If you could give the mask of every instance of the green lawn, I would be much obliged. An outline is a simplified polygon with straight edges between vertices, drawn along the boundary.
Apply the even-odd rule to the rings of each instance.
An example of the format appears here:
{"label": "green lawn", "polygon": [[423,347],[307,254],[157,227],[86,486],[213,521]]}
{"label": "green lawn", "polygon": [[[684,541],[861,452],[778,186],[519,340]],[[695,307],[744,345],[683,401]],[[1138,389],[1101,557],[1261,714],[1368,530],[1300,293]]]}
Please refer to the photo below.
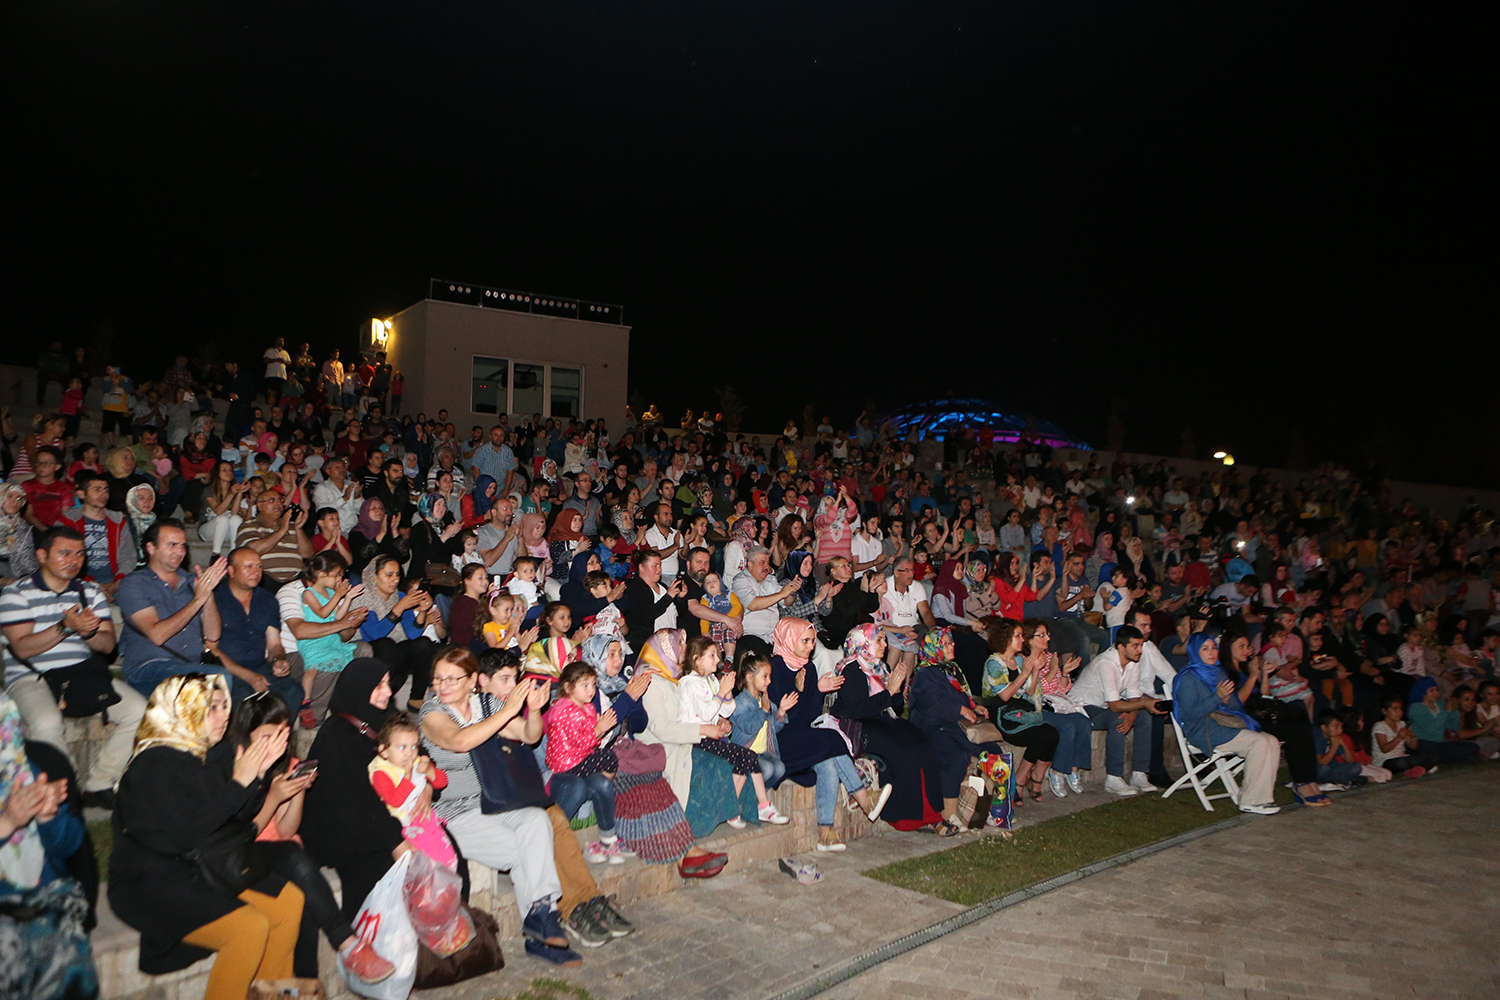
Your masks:
{"label": "green lawn", "polygon": [[[1205,811],[1189,787],[1164,800],[1156,794],[1111,802],[1021,828],[1010,839],[987,835],[958,847],[864,871],[868,877],[961,904],[975,905],[1100,860],[1239,815],[1227,799],[1215,802],[1215,813]],[[1277,786],[1277,802],[1284,805],[1292,801],[1290,790]]]}
{"label": "green lawn", "polygon": [[108,868],[112,845],[112,827],[110,819],[87,823],[87,829],[94,847],[100,880],[107,881]]}
{"label": "green lawn", "polygon": [[508,1000],[594,1000],[588,991],[563,981],[546,978],[534,979],[526,990],[507,999]]}

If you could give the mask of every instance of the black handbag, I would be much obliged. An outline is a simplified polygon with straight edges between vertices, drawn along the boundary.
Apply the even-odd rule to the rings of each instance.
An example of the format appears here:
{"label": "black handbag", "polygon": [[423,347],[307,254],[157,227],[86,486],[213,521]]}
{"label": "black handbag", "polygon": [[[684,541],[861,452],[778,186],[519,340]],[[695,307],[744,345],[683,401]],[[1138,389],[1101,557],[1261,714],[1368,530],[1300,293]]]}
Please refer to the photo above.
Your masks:
{"label": "black handbag", "polygon": [[42,678],[47,684],[57,702],[61,715],[71,718],[81,718],[104,713],[112,706],[122,699],[113,686],[113,678],[106,662],[99,655],[92,655],[85,660],[68,666],[39,671],[27,661],[18,659],[25,667]]}
{"label": "black handbag", "polygon": [[529,807],[545,808],[552,804],[531,749],[523,744],[496,736],[470,750],[470,759],[481,787],[481,813],[496,814]]}
{"label": "black handbag", "polygon": [[505,964],[498,936],[498,923],[490,913],[465,906],[474,928],[474,936],[463,949],[446,957],[439,957],[418,940],[417,970],[414,986],[418,989],[429,989],[450,985],[503,969]]}
{"label": "black handbag", "polygon": [[236,897],[265,878],[271,872],[271,859],[256,841],[257,830],[253,822],[246,820],[232,820],[208,836],[198,847],[181,855],[181,859],[191,865],[199,878],[216,891]]}

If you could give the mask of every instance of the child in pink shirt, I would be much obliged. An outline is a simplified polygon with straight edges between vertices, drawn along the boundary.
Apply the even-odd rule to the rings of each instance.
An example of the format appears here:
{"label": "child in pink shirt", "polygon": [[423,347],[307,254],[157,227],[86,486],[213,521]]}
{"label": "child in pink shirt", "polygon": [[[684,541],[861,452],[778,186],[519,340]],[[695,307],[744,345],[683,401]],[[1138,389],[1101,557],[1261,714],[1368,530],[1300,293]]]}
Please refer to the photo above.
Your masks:
{"label": "child in pink shirt", "polygon": [[599,715],[594,707],[597,679],[595,668],[581,661],[575,661],[562,669],[558,684],[561,695],[545,715],[546,741],[545,764],[552,773],[548,791],[560,809],[571,821],[586,800],[591,802],[600,833],[599,839],[585,846],[584,855],[589,862],[621,864],[630,853],[620,843],[614,829],[615,791],[612,780],[620,765],[613,750],[600,747],[600,737],[616,725],[613,709]]}

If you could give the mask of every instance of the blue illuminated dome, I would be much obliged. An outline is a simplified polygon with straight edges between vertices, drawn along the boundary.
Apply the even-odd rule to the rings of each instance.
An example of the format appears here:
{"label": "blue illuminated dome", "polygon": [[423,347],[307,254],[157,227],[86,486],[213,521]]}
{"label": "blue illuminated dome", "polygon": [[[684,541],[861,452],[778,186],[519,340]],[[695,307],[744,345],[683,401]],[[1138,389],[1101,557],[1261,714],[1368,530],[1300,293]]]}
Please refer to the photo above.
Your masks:
{"label": "blue illuminated dome", "polygon": [[944,398],[907,406],[888,412],[881,417],[881,422],[889,422],[898,439],[905,439],[914,429],[919,438],[941,440],[968,427],[982,438],[992,437],[994,441],[1015,443],[1024,433],[1031,440],[1037,440],[1051,447],[1092,450],[1092,446],[1049,421],[1030,414],[1005,413],[988,400],[968,398]]}

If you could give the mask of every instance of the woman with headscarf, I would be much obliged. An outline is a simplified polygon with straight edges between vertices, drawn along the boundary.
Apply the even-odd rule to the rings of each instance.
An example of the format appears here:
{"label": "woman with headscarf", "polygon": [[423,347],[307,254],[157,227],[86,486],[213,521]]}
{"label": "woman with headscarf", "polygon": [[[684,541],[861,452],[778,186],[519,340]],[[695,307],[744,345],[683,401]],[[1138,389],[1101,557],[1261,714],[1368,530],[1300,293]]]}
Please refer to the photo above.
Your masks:
{"label": "woman with headscarf", "polygon": [[800,588],[793,593],[791,601],[783,610],[783,617],[806,619],[816,628],[820,628],[822,616],[831,610],[830,584],[818,585],[814,573],[814,556],[810,551],[799,549],[788,553],[781,576],[788,582],[801,579]]}
{"label": "woman with headscarf", "polygon": [[803,785],[815,784],[820,851],[843,851],[846,847],[833,832],[839,784],[843,784],[852,802],[856,802],[872,821],[879,817],[889,796],[889,784],[873,802],[851,760],[855,749],[837,728],[819,723],[823,714],[823,695],[840,690],[845,682],[842,672],[819,677],[809,663],[817,644],[813,624],[803,619],[782,617],[773,632],[772,674],[768,692],[771,704],[779,706],[786,695],[796,693],[797,699],[787,712],[785,725],[776,735],[781,757],[786,769],[786,778]]}
{"label": "woman with headscarf", "polygon": [[1140,581],[1140,586],[1148,588],[1155,582],[1154,568],[1149,557],[1145,554],[1142,539],[1134,535],[1123,540],[1118,550],[1119,560],[1118,564],[1123,566]]}
{"label": "woman with headscarf", "polygon": [[442,495],[435,491],[424,494],[419,500],[409,538],[412,574],[424,574],[428,565],[435,564],[451,572],[453,556],[463,552],[453,539],[462,529],[462,525],[453,519]]}
{"label": "woman with headscarf", "polygon": [[890,670],[885,661],[886,642],[882,630],[871,622],[853,627],[845,638],[839,671],[844,683],[838,691],[830,713],[843,722],[859,723],[854,729],[860,738],[857,753],[877,758],[883,765],[884,784],[893,790],[881,814],[896,829],[905,831],[938,824],[942,819],[941,773],[936,748],[916,726],[900,716],[904,708],[903,689],[909,671],[903,665]]}
{"label": "woman with headscarf", "polygon": [[1001,753],[1000,743],[975,743],[969,740],[964,727],[989,717],[988,710],[976,703],[972,697],[963,671],[954,660],[954,645],[950,628],[940,627],[928,631],[923,637],[910,687],[909,719],[935,745],[939,758],[943,821],[938,828],[939,835],[950,836],[964,829],[955,816],[959,791],[971,759],[984,752]]}
{"label": "woman with headscarf", "polygon": [[1099,529],[1095,535],[1095,545],[1092,553],[1085,563],[1085,579],[1099,579],[1099,574],[1102,567],[1116,563],[1116,555],[1114,549],[1114,531],[1101,521]]}
{"label": "woman with headscarf", "polygon": [[548,553],[552,568],[550,578],[560,583],[568,579],[575,554],[587,551],[592,543],[582,534],[583,512],[571,507],[561,507],[554,510],[552,525],[547,535]]}
{"label": "woman with headscarf", "polygon": [[824,565],[835,556],[852,557],[851,546],[853,535],[860,518],[858,504],[849,496],[845,487],[840,486],[836,496],[825,496],[820,500],[817,513],[812,520],[815,550],[819,565]]}
{"label": "woman with headscarf", "polygon": [[155,511],[157,496],[155,488],[144,483],[130,488],[126,495],[126,509],[129,525],[138,555],[138,567],[144,565],[147,559],[146,549],[142,541],[145,533],[157,519]]}
{"label": "woman with headscarf", "polygon": [[[979,686],[988,649],[982,636],[984,615],[1000,613],[1001,600],[993,582],[988,579],[988,560],[971,557],[967,559],[949,559],[942,564],[934,580],[930,608],[938,623],[951,629],[955,647],[955,660],[963,670],[971,691]],[[988,609],[979,614],[970,614],[970,607]]]}
{"label": "woman with headscarf", "polygon": [[722,578],[727,590],[732,588],[734,578],[744,569],[749,551],[755,544],[756,521],[754,517],[746,516],[734,522],[730,529],[729,540],[725,545],[723,554],[724,562]]}
{"label": "woman with headscarf", "polygon": [[[683,808],[693,835],[700,839],[711,834],[720,823],[743,815],[756,823],[757,809],[753,786],[749,781],[738,798],[733,789],[732,768],[727,760],[709,753],[696,746],[704,738],[727,738],[732,728],[727,719],[711,725],[678,722],[681,697],[678,685],[682,675],[686,643],[685,633],[680,629],[659,629],[644,642],[634,668],[636,675],[649,671],[653,676],[642,697],[648,723],[637,737],[641,743],[661,746],[666,754],[663,774]],[[703,878],[717,875],[728,859],[727,855],[694,847],[679,862],[679,872],[685,877]]]}
{"label": "woman with headscarf", "polygon": [[546,538],[547,528],[546,517],[539,513],[527,513],[521,516],[519,531],[519,541],[526,554],[538,560],[536,579],[540,581],[544,580],[551,574],[550,546]]}
{"label": "woman with headscarf", "polygon": [[[1240,778],[1239,810],[1243,812],[1269,816],[1280,810],[1274,803],[1274,785],[1280,757],[1280,746],[1275,736],[1262,731],[1259,723],[1246,712],[1235,684],[1220,666],[1218,641],[1210,633],[1200,632],[1190,636],[1187,642],[1187,665],[1176,673],[1172,687],[1173,714],[1190,744],[1205,754],[1219,749],[1241,755],[1246,763]],[[1313,797],[1307,804],[1327,805],[1326,795],[1318,802]]]}
{"label": "woman with headscarf", "polygon": [[406,592],[401,591],[400,563],[395,556],[381,555],[372,560],[362,572],[363,591],[351,602],[351,609],[364,608],[368,612],[357,633],[359,639],[370,644],[373,655],[391,668],[394,690],[399,691],[409,677],[411,684],[408,702],[408,710],[416,711],[425,699],[429,684],[432,657],[438,650],[439,642],[426,634],[430,627],[441,637],[446,633],[440,614],[430,595],[415,584]]}
{"label": "woman with headscarf", "polygon": [[140,933],[139,965],[142,972],[157,975],[182,969],[216,951],[205,994],[206,1000],[242,1000],[254,979],[290,979],[303,906],[302,891],[277,875],[267,875],[237,896],[210,887],[183,856],[203,845],[228,822],[252,820],[262,801],[251,791],[285,750],[288,731],[262,737],[234,759],[230,781],[206,762],[207,750],[225,736],[230,714],[230,693],[225,677],[188,674],[167,678],[153,691],[137,734],[132,759],[118,785],[107,894],[113,913]]}
{"label": "woman with headscarf", "polygon": [[0,487],[0,582],[7,583],[36,571],[36,562],[34,554],[33,527],[24,517],[27,499],[24,488],[18,483],[2,483]]}
{"label": "woman with headscarf", "polygon": [[389,518],[383,501],[376,497],[368,497],[361,504],[357,521],[347,536],[348,545],[353,555],[351,574],[360,575],[377,556],[389,556],[405,563],[409,550],[406,542],[398,533],[399,513]]}
{"label": "woman with headscarf", "polygon": [[68,781],[45,774],[26,755],[20,711],[9,696],[0,690],[0,956],[0,996],[42,1000],[97,997],[99,987],[84,921],[89,905],[82,885],[68,874],[67,863],[84,845],[86,834],[80,815],[67,808]]}
{"label": "woman with headscarf", "polygon": [[477,477],[473,491],[462,498],[460,509],[463,527],[477,527],[487,520],[489,511],[499,494],[499,485],[494,478],[485,473]]}

